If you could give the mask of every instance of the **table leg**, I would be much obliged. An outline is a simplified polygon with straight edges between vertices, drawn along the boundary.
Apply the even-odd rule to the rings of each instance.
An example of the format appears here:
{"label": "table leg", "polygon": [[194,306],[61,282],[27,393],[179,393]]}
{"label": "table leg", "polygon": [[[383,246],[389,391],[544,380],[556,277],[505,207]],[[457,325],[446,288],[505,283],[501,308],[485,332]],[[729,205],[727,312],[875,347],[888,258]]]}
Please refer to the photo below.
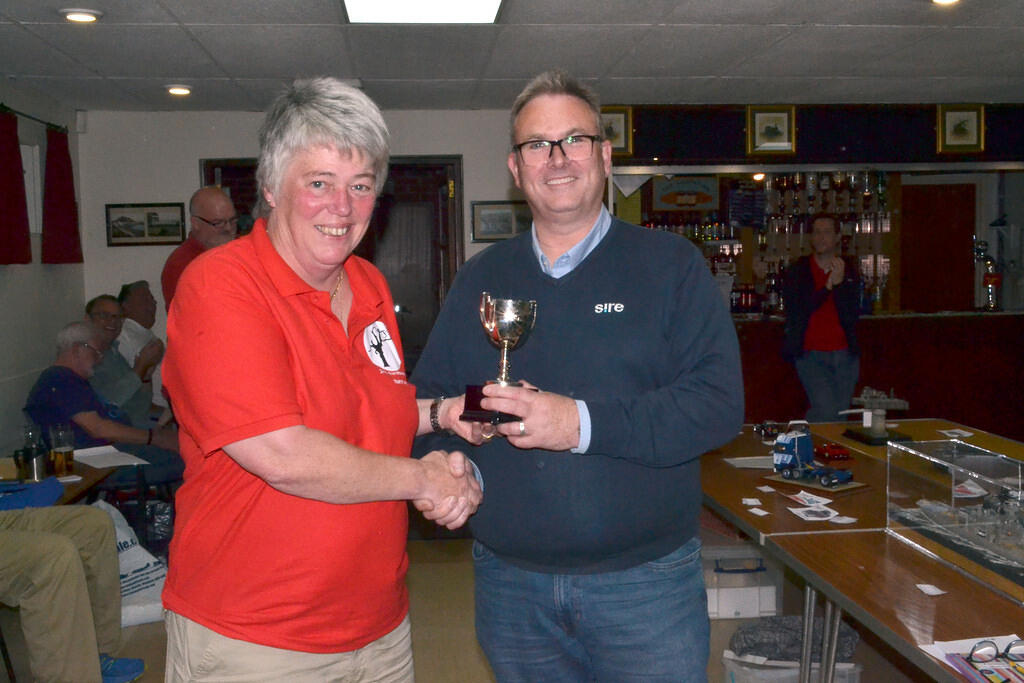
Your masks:
{"label": "table leg", "polygon": [[829,600],[826,604],[826,622],[823,636],[821,670],[822,674],[821,679],[822,683],[831,683],[834,675],[839,630],[842,613],[841,609]]}
{"label": "table leg", "polygon": [[801,649],[799,683],[810,683],[811,665],[811,657],[814,617],[815,606],[817,598],[817,593],[810,584],[805,584],[804,593],[803,626]]}

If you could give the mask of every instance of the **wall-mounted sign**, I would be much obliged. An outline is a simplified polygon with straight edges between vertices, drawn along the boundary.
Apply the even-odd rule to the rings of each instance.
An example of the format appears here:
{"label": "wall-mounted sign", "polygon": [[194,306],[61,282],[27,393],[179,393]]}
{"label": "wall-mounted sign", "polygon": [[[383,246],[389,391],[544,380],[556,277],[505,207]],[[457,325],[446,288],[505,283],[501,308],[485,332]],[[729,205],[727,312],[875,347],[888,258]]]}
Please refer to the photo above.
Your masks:
{"label": "wall-mounted sign", "polygon": [[658,211],[702,211],[715,210],[719,209],[718,180],[716,176],[678,176],[670,178],[657,176],[653,180],[653,210]]}

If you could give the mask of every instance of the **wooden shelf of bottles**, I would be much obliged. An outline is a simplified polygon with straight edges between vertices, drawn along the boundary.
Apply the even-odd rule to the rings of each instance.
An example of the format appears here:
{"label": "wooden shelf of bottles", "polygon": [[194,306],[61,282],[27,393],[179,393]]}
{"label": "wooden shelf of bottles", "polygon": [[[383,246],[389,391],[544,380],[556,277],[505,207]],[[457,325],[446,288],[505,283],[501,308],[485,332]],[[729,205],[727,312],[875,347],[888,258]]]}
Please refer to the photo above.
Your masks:
{"label": "wooden shelf of bottles", "polygon": [[719,175],[720,200],[716,209],[655,211],[649,198],[642,203],[645,226],[686,236],[701,249],[714,275],[732,276],[731,306],[734,312],[784,314],[784,303],[778,302],[785,267],[811,252],[810,235],[812,217],[821,212],[838,218],[842,237],[841,253],[849,262],[857,264],[865,289],[862,305],[863,312],[881,313],[898,310],[898,273],[899,259],[898,200],[899,174],[876,171],[811,171],[767,174],[757,188],[759,216],[739,220],[729,215],[729,193],[737,187],[737,176]]}

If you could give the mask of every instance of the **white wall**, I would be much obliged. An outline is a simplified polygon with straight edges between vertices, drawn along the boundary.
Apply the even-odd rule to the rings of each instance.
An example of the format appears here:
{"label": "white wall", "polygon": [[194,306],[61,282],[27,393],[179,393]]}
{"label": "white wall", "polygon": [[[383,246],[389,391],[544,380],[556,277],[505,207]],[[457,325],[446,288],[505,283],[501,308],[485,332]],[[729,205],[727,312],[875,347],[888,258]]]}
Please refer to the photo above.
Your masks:
{"label": "white wall", "polygon": [[[159,274],[172,246],[106,247],[105,204],[112,203],[185,202],[200,183],[199,159],[257,156],[257,130],[263,114],[239,112],[88,112],[86,132],[80,136],[80,205],[85,265],[84,284],[86,299],[104,292],[115,293],[122,283],[142,279],[149,280],[159,301]],[[463,161],[465,242],[467,258],[483,247],[469,241],[470,201],[513,199],[514,187],[505,163],[507,152],[507,113],[503,111],[384,111],[392,136],[392,155],[462,155]],[[162,337],[166,322],[161,299],[155,329]]]}
{"label": "white wall", "polygon": [[[159,299],[159,273],[173,246],[106,247],[105,208],[106,203],[185,202],[200,183],[199,159],[257,156],[257,131],[263,113],[241,112],[89,112],[80,117],[85,129],[76,136],[76,113],[0,82],[0,99],[11,108],[71,128],[70,144],[78,197],[84,265],[41,266],[39,235],[32,235],[34,264],[22,266],[0,266],[0,301],[3,312],[0,345],[0,455],[20,441],[21,409],[28,391],[38,374],[53,361],[54,335],[62,325],[83,315],[84,302],[99,293],[116,293],[122,283],[147,278]],[[507,149],[507,113],[503,111],[396,111],[384,113],[392,134],[392,155],[461,155],[463,159],[465,245],[467,258],[486,246],[469,242],[470,201],[518,198],[505,164]],[[25,119],[19,121],[19,135],[23,144],[40,144],[45,155],[45,127]],[[163,337],[166,323],[161,300],[155,330]]]}
{"label": "white wall", "polygon": [[[31,241],[33,259],[31,264],[0,266],[0,392],[0,456],[6,455],[21,439],[20,427],[23,421],[21,410],[29,390],[41,371],[52,363],[55,354],[54,340],[57,332],[66,322],[83,316],[83,266],[78,264],[60,265],[41,265],[41,235],[33,233]],[[61,107],[52,101],[12,89],[6,81],[0,80],[0,100],[9,107],[55,124],[69,126],[72,130],[69,143],[73,167],[76,163],[76,142],[74,132],[74,112]],[[45,159],[45,125],[19,116],[18,127],[20,144],[39,145],[41,165]]]}

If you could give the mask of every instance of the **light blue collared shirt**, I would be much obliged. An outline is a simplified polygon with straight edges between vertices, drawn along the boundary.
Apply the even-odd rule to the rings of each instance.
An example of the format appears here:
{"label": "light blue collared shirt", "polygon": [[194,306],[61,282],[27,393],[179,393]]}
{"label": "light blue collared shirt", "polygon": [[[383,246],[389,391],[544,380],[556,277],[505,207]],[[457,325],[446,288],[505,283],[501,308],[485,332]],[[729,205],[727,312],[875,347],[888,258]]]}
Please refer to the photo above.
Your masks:
{"label": "light blue collared shirt", "polygon": [[[531,227],[532,244],[542,272],[556,279],[563,277],[574,270],[593,250],[601,241],[609,231],[612,218],[606,207],[602,205],[600,213],[594,225],[584,238],[551,264],[542,251],[538,239],[535,225]],[[587,453],[591,436],[591,420],[586,403],[581,400],[575,400],[579,414],[580,440],[578,446],[570,450],[574,453]]]}

